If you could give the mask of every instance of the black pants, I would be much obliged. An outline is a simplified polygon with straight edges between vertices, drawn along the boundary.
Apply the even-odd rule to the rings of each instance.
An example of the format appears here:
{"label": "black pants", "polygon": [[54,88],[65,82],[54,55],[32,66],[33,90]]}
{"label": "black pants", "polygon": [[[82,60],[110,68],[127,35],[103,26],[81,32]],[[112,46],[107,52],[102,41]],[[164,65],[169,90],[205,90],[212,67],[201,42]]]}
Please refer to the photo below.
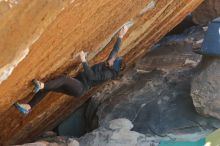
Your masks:
{"label": "black pants", "polygon": [[85,90],[85,89],[82,83],[78,80],[69,76],[64,76],[64,75],[56,79],[52,80],[49,81],[44,84],[44,89],[40,90],[39,92],[35,94],[31,101],[30,100],[29,104],[32,108],[34,106],[38,103],[51,91],[63,93],[71,96],[78,97],[82,96],[84,94]]}

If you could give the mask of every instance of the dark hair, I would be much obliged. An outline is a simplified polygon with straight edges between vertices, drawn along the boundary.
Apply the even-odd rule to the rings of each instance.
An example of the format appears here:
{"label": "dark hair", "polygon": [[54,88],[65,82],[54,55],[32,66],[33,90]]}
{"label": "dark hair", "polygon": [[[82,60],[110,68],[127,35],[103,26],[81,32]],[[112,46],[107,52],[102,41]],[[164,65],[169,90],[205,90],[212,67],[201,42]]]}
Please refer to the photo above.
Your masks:
{"label": "dark hair", "polygon": [[126,66],[126,64],[124,60],[123,60],[120,67],[120,72],[125,70]]}

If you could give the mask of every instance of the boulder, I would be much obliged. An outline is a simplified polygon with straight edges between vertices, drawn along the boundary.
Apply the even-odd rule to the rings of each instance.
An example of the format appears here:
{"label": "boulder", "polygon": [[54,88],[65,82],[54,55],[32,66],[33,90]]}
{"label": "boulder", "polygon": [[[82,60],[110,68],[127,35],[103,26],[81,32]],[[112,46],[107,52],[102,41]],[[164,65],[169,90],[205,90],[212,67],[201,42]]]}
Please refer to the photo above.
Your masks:
{"label": "boulder", "polygon": [[[220,122],[214,118],[207,118],[197,113],[194,107],[192,99],[190,95],[191,85],[191,81],[198,70],[196,67],[201,61],[201,56],[192,52],[193,43],[192,45],[188,39],[195,40],[203,36],[204,32],[200,29],[192,28],[182,35],[169,36],[160,41],[160,43],[156,45],[151,49],[152,51],[143,58],[139,60],[133,70],[128,71],[120,82],[115,82],[111,84],[104,86],[97,96],[93,96],[90,109],[89,107],[87,115],[91,118],[90,114],[93,108],[96,112],[98,119],[94,116],[94,120],[98,121],[100,127],[108,127],[109,121],[120,118],[125,118],[131,121],[134,127],[130,130],[152,137],[159,137],[159,141],[164,138],[171,139],[175,139],[181,141],[194,141],[204,137],[215,129],[220,127]],[[94,121],[90,123],[95,123]]]}
{"label": "boulder", "polygon": [[192,82],[191,89],[191,95],[193,99],[194,106],[195,106],[197,111],[202,114],[207,116],[211,116],[220,119],[220,89],[220,60],[219,58],[209,57],[204,57],[202,63],[201,61],[200,71],[194,78]]}
{"label": "boulder", "polygon": [[15,145],[18,146],[79,146],[79,142],[76,140],[72,138],[69,138],[64,141],[57,141],[57,138],[52,139],[54,138],[50,139],[49,141],[44,140],[46,141],[40,141],[31,143],[27,143],[22,145]]}
{"label": "boulder", "polygon": [[79,139],[80,145],[85,146],[99,146],[97,145],[104,146],[150,146],[148,145],[154,146],[158,146],[159,142],[157,138],[158,137],[146,137],[146,136],[142,134],[131,130],[130,128],[134,126],[133,125],[130,120],[129,120],[125,118],[118,118],[120,119],[115,119],[111,121],[109,121],[107,127],[101,127],[97,129],[92,132],[87,134]]}
{"label": "boulder", "polygon": [[220,17],[220,1],[218,0],[204,0],[204,2],[192,13],[193,19],[193,20],[196,24],[203,25],[207,25],[209,22],[218,17]]}

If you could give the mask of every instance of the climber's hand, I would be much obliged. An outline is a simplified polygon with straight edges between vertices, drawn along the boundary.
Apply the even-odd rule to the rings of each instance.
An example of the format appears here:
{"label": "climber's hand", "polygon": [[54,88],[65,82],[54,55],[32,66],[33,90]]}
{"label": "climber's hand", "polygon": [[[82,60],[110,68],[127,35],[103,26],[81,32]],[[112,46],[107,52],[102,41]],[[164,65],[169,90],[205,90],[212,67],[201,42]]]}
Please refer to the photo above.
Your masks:
{"label": "climber's hand", "polygon": [[81,51],[79,55],[80,55],[80,58],[82,62],[86,62],[86,53],[83,51]]}
{"label": "climber's hand", "polygon": [[119,32],[119,37],[121,38],[125,37],[124,36],[127,32],[128,31],[128,27],[125,25],[124,25]]}

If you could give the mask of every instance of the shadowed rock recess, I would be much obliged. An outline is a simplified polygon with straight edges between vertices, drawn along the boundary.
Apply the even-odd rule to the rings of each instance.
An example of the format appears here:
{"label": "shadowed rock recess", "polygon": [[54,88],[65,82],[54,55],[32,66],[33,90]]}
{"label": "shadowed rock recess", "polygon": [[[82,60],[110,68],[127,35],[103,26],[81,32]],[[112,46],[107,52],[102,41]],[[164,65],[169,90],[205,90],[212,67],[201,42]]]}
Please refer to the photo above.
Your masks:
{"label": "shadowed rock recess", "polygon": [[0,58],[0,130],[0,145],[8,145],[26,142],[37,136],[46,130],[51,130],[66,117],[89,99],[90,95],[94,94],[97,89],[92,89],[88,94],[83,97],[77,99],[72,97],[60,94],[50,94],[40,103],[33,110],[30,115],[23,117],[12,105],[19,100],[29,101],[32,94],[31,80],[35,78],[44,81],[51,79],[61,74],[65,73],[75,76],[81,69],[80,62],[75,58],[76,53],[82,50],[89,52],[88,60],[91,65],[105,59],[110,51],[115,40],[115,34],[125,23],[130,22],[131,26],[128,33],[125,37],[121,50],[120,55],[124,56],[129,65],[133,64],[137,59],[141,57],[147,52],[149,48],[180,22],[200,4],[204,0],[131,0],[127,1],[123,0],[46,0],[42,1],[36,0],[14,0],[10,1],[6,0],[0,0],[0,49],[1,53]]}

